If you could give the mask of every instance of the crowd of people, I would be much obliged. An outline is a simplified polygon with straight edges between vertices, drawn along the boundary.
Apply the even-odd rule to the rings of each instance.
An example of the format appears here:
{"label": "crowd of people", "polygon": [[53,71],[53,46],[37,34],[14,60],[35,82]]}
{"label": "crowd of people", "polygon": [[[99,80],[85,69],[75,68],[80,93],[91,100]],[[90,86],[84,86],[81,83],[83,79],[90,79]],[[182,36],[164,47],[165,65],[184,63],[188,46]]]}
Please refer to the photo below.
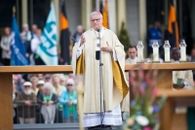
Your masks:
{"label": "crowd of people", "polygon": [[58,122],[56,123],[69,122],[76,122],[78,121],[77,110],[77,94],[75,88],[75,77],[71,74],[67,75],[61,74],[41,74],[23,75],[19,74],[17,75],[13,75],[13,95],[14,113],[13,117],[14,119],[14,123],[22,123],[20,124],[29,123],[43,123],[48,124],[48,123],[52,124]]}
{"label": "crowd of people", "polygon": [[[27,58],[30,66],[31,65],[43,65],[45,64],[43,61],[40,57],[36,52],[39,45],[42,44],[41,36],[42,34],[42,30],[38,25],[34,24],[32,24],[30,28],[28,24],[24,24],[22,27],[22,30],[20,34],[20,37],[24,46],[26,54],[25,55]],[[10,65],[11,55],[11,45],[13,41],[14,37],[12,30],[10,27],[4,27],[2,31],[2,33],[0,33],[0,65],[4,65],[8,66]],[[84,29],[82,25],[78,25],[75,32],[70,37],[70,43],[73,43],[73,45],[77,43],[81,35],[84,31]],[[60,53],[59,55],[59,64],[63,64],[61,63],[60,62]],[[69,45],[72,46],[72,44]]]}

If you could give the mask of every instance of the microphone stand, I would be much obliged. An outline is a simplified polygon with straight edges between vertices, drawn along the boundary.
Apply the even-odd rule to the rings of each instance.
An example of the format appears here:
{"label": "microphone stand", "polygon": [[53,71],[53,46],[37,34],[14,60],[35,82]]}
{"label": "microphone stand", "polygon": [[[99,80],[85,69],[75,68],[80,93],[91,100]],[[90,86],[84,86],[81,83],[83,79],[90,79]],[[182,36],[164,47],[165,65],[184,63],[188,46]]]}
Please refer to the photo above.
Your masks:
{"label": "microphone stand", "polygon": [[[100,48],[99,53],[99,55],[96,51],[96,57],[98,59],[97,57],[99,57],[99,73],[100,85],[100,111],[101,123],[101,127],[103,124],[104,114],[105,110],[104,107],[105,103],[104,105],[104,99],[103,86],[102,71],[103,63],[102,62],[101,47],[101,42],[100,29],[96,30],[98,31],[98,35],[99,43],[98,43]],[[98,55],[100,56],[97,56]]]}

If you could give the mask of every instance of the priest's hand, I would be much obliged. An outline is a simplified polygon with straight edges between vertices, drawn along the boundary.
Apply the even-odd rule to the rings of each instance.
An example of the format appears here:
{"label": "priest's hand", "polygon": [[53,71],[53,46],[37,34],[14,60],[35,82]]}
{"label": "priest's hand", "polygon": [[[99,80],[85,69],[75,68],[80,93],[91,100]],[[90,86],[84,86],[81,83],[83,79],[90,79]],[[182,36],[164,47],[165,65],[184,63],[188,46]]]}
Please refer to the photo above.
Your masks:
{"label": "priest's hand", "polygon": [[111,53],[112,52],[112,48],[110,47],[101,47],[101,49],[102,51]]}
{"label": "priest's hand", "polygon": [[80,42],[80,46],[82,46],[84,44],[85,40],[85,39],[84,35],[81,35]]}

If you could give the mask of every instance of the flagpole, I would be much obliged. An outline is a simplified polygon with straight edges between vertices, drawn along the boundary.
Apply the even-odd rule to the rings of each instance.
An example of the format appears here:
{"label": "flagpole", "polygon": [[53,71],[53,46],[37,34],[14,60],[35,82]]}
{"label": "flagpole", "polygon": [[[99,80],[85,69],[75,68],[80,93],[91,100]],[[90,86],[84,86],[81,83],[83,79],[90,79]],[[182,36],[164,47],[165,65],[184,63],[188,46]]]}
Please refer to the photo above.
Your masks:
{"label": "flagpole", "polygon": [[[102,71],[103,67],[102,69],[103,65],[102,60],[102,55],[101,50],[100,48],[99,55],[99,59],[97,58],[99,61],[99,73],[100,87],[100,111],[101,125],[102,127],[103,124],[105,112],[105,102],[104,98],[103,83]],[[101,49],[101,36],[100,32],[101,34],[100,30],[98,30],[98,33],[99,45]]]}
{"label": "flagpole", "polygon": [[14,5],[12,9],[13,16],[15,16],[16,11],[16,7]]}
{"label": "flagpole", "polygon": [[176,23],[174,24],[175,28],[175,35],[176,35],[175,37],[176,41],[175,39],[176,43],[176,47],[179,48],[179,32],[177,20],[177,1],[175,0],[173,0],[173,4],[175,7]]}

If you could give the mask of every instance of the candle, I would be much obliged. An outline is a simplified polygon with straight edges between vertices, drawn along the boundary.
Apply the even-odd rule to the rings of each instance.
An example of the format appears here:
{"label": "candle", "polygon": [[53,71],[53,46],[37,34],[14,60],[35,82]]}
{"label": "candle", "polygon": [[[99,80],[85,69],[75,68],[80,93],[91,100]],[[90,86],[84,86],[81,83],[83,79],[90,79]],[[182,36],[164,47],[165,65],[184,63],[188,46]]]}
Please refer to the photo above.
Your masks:
{"label": "candle", "polygon": [[181,61],[186,61],[186,44],[184,39],[182,39],[180,45],[180,57],[181,55],[180,60]]}
{"label": "candle", "polygon": [[165,62],[170,62],[170,48],[164,48],[164,51],[165,55],[164,53],[165,57]]}
{"label": "candle", "polygon": [[138,62],[142,62],[144,59],[144,53],[143,55],[144,51],[144,47],[142,41],[139,41],[137,45],[137,52]]}
{"label": "candle", "polygon": [[181,56],[180,61],[186,61],[186,48],[185,47],[181,47],[180,50],[180,52]]}
{"label": "candle", "polygon": [[144,60],[143,57],[143,48],[138,48],[138,61],[140,62]]}
{"label": "candle", "polygon": [[153,61],[159,61],[159,48],[157,47],[153,47]]}
{"label": "candle", "polygon": [[163,47],[164,47],[164,58],[165,62],[170,62],[170,47],[171,47],[169,42],[170,41],[166,40]]}

